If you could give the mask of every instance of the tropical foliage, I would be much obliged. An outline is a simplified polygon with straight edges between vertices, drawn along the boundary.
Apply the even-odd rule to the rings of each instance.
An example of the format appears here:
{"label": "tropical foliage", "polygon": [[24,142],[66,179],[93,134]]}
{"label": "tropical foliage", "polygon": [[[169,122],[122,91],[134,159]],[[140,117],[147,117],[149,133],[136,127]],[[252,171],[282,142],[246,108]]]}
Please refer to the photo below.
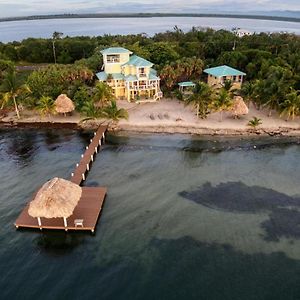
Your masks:
{"label": "tropical foliage", "polygon": [[[247,73],[241,94],[248,103],[252,102],[257,108],[268,108],[270,113],[275,110],[289,119],[293,119],[300,114],[298,97],[300,88],[300,37],[294,34],[262,33],[237,39],[234,33],[224,30],[218,30],[194,28],[186,33],[176,26],[174,30],[161,33],[149,37],[144,34],[121,36],[106,35],[95,37],[73,37],[63,36],[59,33],[54,33],[51,39],[28,38],[20,42],[0,43],[0,84],[3,91],[11,91],[7,86],[7,82],[4,78],[8,73],[9,65],[14,64],[51,64],[47,66],[37,67],[26,80],[23,70],[15,72],[17,88],[27,83],[32,93],[29,98],[22,97],[21,93],[13,93],[15,97],[7,95],[1,99],[1,105],[13,104],[15,102],[37,106],[42,96],[46,96],[55,99],[60,93],[66,93],[71,98],[75,97],[76,108],[80,111],[85,106],[94,107],[98,97],[100,108],[111,104],[111,96],[102,96],[103,89],[95,88],[94,73],[101,70],[102,60],[99,50],[113,46],[122,46],[153,62],[161,79],[162,88],[166,95],[170,94],[176,90],[178,81],[193,80],[206,80],[202,72],[203,68],[226,64],[239,69]],[[209,111],[223,111],[228,108],[233,91],[227,88],[227,83],[225,89],[212,98],[217,98],[208,105],[204,104],[211,101],[198,101],[199,96],[193,95],[189,100],[195,108],[196,112],[200,117],[205,117]],[[86,104],[91,99],[92,104]]]}

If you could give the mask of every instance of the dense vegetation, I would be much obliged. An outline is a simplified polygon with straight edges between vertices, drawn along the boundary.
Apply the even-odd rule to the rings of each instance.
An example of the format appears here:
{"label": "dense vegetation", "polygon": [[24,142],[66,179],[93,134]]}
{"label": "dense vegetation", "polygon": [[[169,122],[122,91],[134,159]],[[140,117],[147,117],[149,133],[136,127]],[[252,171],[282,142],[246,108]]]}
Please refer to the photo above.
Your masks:
{"label": "dense vegetation", "polygon": [[[184,33],[176,26],[173,31],[156,34],[153,38],[143,34],[138,35],[116,36],[107,35],[96,37],[63,37],[58,34],[54,34],[52,39],[36,39],[30,38],[22,41],[5,44],[0,44],[0,80],[3,80],[6,70],[13,64],[19,65],[26,64],[53,64],[56,60],[57,64],[34,71],[28,76],[23,76],[23,82],[29,86],[31,93],[29,105],[35,105],[43,95],[53,99],[63,92],[75,99],[78,110],[82,110],[88,100],[94,98],[97,90],[94,86],[95,79],[93,75],[102,65],[100,50],[107,47],[116,46],[122,46],[153,62],[162,80],[162,88],[166,96],[171,95],[176,90],[178,81],[189,80],[204,80],[203,68],[226,64],[246,72],[246,81],[243,86],[241,94],[247,101],[252,101],[258,108],[264,106],[274,109],[289,117],[294,117],[300,113],[300,37],[292,34],[269,34],[263,33],[239,38],[233,33],[225,30],[215,31],[211,29],[205,30],[194,28],[189,32]],[[198,115],[205,117],[207,112],[219,109],[223,105],[213,108],[217,102],[201,96],[195,98],[191,102],[199,102],[196,106]],[[232,96],[230,92],[225,89],[217,94],[219,98]],[[206,87],[198,88],[193,93],[198,93]]]}

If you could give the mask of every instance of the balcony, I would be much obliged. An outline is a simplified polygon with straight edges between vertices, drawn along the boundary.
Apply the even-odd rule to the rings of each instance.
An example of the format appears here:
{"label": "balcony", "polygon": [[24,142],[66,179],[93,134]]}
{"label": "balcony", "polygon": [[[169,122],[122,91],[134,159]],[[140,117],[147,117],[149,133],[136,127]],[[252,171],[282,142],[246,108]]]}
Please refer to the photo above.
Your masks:
{"label": "balcony", "polygon": [[126,84],[126,88],[130,90],[137,91],[146,90],[158,88],[158,85],[154,84],[138,85],[140,86],[136,85],[132,86],[127,83]]}
{"label": "balcony", "polygon": [[107,63],[120,63],[120,56],[118,55],[107,55],[106,60]]}

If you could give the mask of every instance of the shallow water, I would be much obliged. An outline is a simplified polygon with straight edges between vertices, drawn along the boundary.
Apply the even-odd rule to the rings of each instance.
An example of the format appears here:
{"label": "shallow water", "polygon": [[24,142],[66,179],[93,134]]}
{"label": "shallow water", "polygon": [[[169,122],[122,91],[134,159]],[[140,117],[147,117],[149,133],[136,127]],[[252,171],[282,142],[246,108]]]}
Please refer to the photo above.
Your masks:
{"label": "shallow water", "polygon": [[255,138],[241,140],[236,138],[200,138],[176,135],[111,136],[96,160],[85,184],[89,186],[108,186],[108,194],[95,236],[87,233],[42,232],[14,229],[13,223],[32,194],[43,182],[54,176],[68,178],[92,134],[65,130],[0,130],[0,268],[1,272],[0,283],[1,299],[187,299],[300,299],[300,152],[299,139]]}
{"label": "shallow water", "polygon": [[0,42],[18,41],[30,37],[41,38],[50,38],[54,31],[62,32],[66,35],[71,36],[79,36],[83,35],[92,36],[97,36],[107,34],[136,34],[145,33],[149,35],[173,29],[175,25],[186,32],[194,27],[212,28],[216,30],[225,29],[230,30],[235,27],[249,30],[253,32],[286,32],[300,34],[300,23],[280,21],[227,18],[188,17],[154,17],[152,18],[95,18],[59,19],[41,20],[0,22]]}

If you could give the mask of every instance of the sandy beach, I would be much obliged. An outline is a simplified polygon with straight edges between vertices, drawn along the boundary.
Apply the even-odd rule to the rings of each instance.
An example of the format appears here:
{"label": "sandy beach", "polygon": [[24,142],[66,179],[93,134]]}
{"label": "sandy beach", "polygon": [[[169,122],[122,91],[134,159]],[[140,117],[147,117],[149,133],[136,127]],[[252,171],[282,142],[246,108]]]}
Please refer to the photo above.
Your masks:
{"label": "sandy beach", "polygon": [[[17,120],[14,112],[10,112],[7,116],[1,119],[2,126],[13,126],[56,127],[83,128],[95,128],[100,124],[109,124],[110,130],[121,131],[141,132],[154,133],[179,133],[209,135],[249,135],[253,134],[286,135],[300,135],[300,119],[286,121],[284,117],[280,118],[278,113],[274,112],[269,116],[269,111],[265,109],[258,110],[252,105],[250,105],[248,114],[235,120],[230,112],[224,112],[222,121],[220,121],[220,113],[212,113],[205,119],[197,118],[191,106],[184,106],[183,102],[173,99],[162,99],[161,101],[153,103],[145,103],[137,104],[119,100],[117,104],[119,108],[124,108],[128,110],[129,116],[129,120],[121,120],[118,122],[114,122],[101,119],[97,120],[81,121],[85,118],[78,113],[66,117],[58,115],[42,117],[36,112],[28,111],[23,111],[21,120]],[[256,116],[262,120],[262,124],[255,130],[251,128],[247,125],[249,120]]]}

